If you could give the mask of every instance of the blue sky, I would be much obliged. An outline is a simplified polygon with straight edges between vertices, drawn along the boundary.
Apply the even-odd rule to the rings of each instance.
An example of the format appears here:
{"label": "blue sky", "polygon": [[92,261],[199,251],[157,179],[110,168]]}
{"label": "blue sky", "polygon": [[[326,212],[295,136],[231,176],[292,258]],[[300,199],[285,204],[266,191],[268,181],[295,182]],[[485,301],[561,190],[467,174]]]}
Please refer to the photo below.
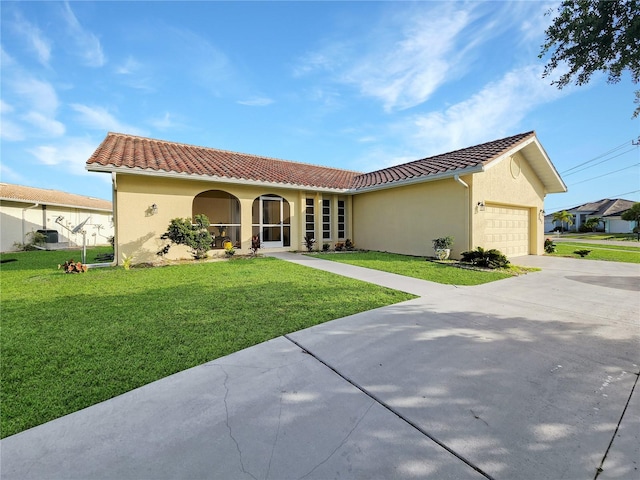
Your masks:
{"label": "blue sky", "polygon": [[605,75],[596,75],[589,85],[558,90],[541,77],[544,61],[537,58],[550,17],[543,14],[558,3],[519,2],[1,2],[1,181],[112,199],[109,175],[85,172],[84,163],[109,131],[113,131],[359,171],[369,171],[535,129],[546,151],[569,187],[569,193],[548,195],[545,207],[548,212],[603,198],[623,197],[640,202],[640,149],[630,144],[640,136],[640,119],[632,119],[634,86],[627,74],[619,84],[607,85]]}

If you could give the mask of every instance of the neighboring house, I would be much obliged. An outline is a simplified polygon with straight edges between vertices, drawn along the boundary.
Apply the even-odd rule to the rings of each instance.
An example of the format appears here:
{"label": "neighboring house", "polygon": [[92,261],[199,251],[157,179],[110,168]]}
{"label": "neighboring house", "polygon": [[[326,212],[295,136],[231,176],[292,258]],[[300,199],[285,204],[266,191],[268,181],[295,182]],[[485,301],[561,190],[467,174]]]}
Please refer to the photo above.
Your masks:
{"label": "neighboring house", "polygon": [[[310,235],[316,239],[316,248],[351,239],[358,248],[393,252],[419,256],[433,255],[431,239],[450,235],[455,237],[451,255],[480,246],[499,249],[509,256],[543,253],[543,205],[546,194],[566,192],[565,185],[533,132],[522,134],[368,173],[362,173],[109,132],[87,163],[87,171],[111,173],[114,191],[117,259],[125,255],[134,257],[134,263],[158,261],[157,253],[169,242],[160,238],[173,218],[184,218],[203,213],[210,219],[216,249],[221,249],[223,240],[229,239],[243,252],[249,252],[252,235],[259,235],[264,251],[304,250],[303,237]],[[188,258],[188,251],[180,245],[169,250],[168,258]]]}
{"label": "neighboring house", "polygon": [[[609,233],[628,233],[632,232],[636,222],[630,221],[622,220],[621,215],[632,207],[637,202],[623,199],[603,199],[595,202],[591,202],[565,210],[573,216],[573,224],[569,229],[573,231],[579,231],[581,225],[591,218],[601,218],[602,222],[597,229]],[[553,214],[545,215],[545,232],[551,232],[558,226],[553,221]],[[564,229],[568,231],[566,224]]]}
{"label": "neighboring house", "polygon": [[[109,237],[114,235],[112,203],[105,200],[58,191],[4,183],[0,183],[0,199],[1,251],[17,250],[13,243],[25,243],[29,242],[28,233],[40,230],[44,231],[51,248],[70,246],[83,246],[82,230],[86,231],[86,243],[91,246],[109,244]],[[73,234],[72,229],[87,220],[79,232]]]}

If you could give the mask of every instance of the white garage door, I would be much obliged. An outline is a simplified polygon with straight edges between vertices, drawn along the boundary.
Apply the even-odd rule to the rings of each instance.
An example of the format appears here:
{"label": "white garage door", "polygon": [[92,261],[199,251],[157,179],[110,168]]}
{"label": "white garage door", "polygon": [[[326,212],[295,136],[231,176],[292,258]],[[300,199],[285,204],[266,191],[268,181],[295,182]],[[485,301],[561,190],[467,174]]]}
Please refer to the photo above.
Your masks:
{"label": "white garage door", "polygon": [[530,233],[529,220],[529,210],[525,208],[494,206],[487,205],[484,214],[486,220],[485,231],[484,245],[481,245],[486,249],[497,249],[507,256],[512,256],[525,255],[529,254],[529,237]]}

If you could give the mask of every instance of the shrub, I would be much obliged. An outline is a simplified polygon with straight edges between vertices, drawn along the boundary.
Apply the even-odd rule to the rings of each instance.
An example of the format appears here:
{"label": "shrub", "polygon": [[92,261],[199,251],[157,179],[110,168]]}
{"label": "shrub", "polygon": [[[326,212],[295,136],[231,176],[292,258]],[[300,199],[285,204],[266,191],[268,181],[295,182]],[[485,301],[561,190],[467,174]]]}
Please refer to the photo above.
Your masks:
{"label": "shrub", "polygon": [[38,249],[35,247],[45,245],[47,238],[42,232],[32,231],[25,234],[28,239],[27,243],[14,242],[14,247],[19,250],[28,251],[32,251]]}
{"label": "shrub", "polygon": [[547,238],[544,242],[544,248],[545,252],[550,254],[556,252],[556,246],[554,242],[551,239]]}
{"label": "shrub", "polygon": [[258,250],[261,246],[260,239],[258,235],[254,235],[253,237],[252,235],[251,245],[250,249],[252,253],[252,255],[256,256]]}
{"label": "shrub", "polygon": [[323,243],[323,247],[322,248],[323,252],[328,252],[330,248],[330,244],[328,243]]}
{"label": "shrub", "polygon": [[434,250],[450,249],[452,246],[454,242],[454,237],[450,236],[446,236],[448,237],[443,237],[437,238],[432,240]]}
{"label": "shrub", "polygon": [[308,235],[304,237],[304,244],[308,251],[309,252],[311,252],[316,241],[311,235]]}
{"label": "shrub", "polygon": [[161,237],[161,239],[169,239],[172,243],[185,245],[191,249],[191,255],[196,259],[206,258],[207,252],[211,247],[213,240],[208,229],[210,223],[206,215],[200,214],[194,216],[194,223],[188,218],[178,218],[172,219],[167,231]]}
{"label": "shrub", "polygon": [[579,255],[580,257],[584,257],[588,255],[591,251],[586,249],[580,249],[582,250],[577,250],[572,253]]}
{"label": "shrub", "polygon": [[335,251],[340,251],[344,250],[345,246],[345,243],[341,242],[336,242],[335,247],[334,246]]}
{"label": "shrub", "polygon": [[355,250],[355,244],[350,240],[352,239],[346,239],[345,244],[345,248],[350,251]]}
{"label": "shrub", "polygon": [[510,263],[504,254],[502,254],[499,250],[495,249],[486,250],[478,246],[476,250],[463,252],[461,260],[463,262],[470,263],[477,266],[493,269],[500,268],[506,268]]}
{"label": "shrub", "polygon": [[225,253],[229,258],[235,254],[235,249],[231,241],[225,241],[223,245]]}

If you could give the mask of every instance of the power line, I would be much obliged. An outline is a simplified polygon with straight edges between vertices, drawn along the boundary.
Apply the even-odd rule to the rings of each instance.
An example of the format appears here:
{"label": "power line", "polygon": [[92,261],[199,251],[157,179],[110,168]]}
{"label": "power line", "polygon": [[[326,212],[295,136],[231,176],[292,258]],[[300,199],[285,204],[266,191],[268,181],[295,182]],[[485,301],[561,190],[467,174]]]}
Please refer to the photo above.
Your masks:
{"label": "power line", "polygon": [[[581,202],[579,203],[574,203],[570,205],[568,205],[557,207],[549,208],[549,210],[558,211],[560,211],[568,208],[572,208],[589,202]],[[640,192],[640,189],[636,190],[627,192],[609,195],[605,198],[616,198]]]}
{"label": "power line", "polygon": [[[584,165],[586,165],[592,162],[608,155],[628,145],[630,141],[625,141],[625,142],[615,147],[610,150],[595,157],[587,161],[583,162],[559,173],[564,174],[571,171],[576,169]],[[633,138],[631,141],[633,146]]]}
{"label": "power line", "polygon": [[565,177],[578,173],[611,160],[618,157],[630,152],[636,148],[637,147],[633,147],[627,150],[626,150],[619,154],[609,158],[607,158],[597,163],[587,166],[586,167],[579,170],[576,170],[570,173],[568,173],[564,174]]}
{"label": "power line", "polygon": [[594,177],[587,179],[568,185],[568,186],[572,186],[587,182],[593,180],[600,178],[632,168],[640,165],[640,162],[635,164],[625,167],[621,169],[610,172]]}

